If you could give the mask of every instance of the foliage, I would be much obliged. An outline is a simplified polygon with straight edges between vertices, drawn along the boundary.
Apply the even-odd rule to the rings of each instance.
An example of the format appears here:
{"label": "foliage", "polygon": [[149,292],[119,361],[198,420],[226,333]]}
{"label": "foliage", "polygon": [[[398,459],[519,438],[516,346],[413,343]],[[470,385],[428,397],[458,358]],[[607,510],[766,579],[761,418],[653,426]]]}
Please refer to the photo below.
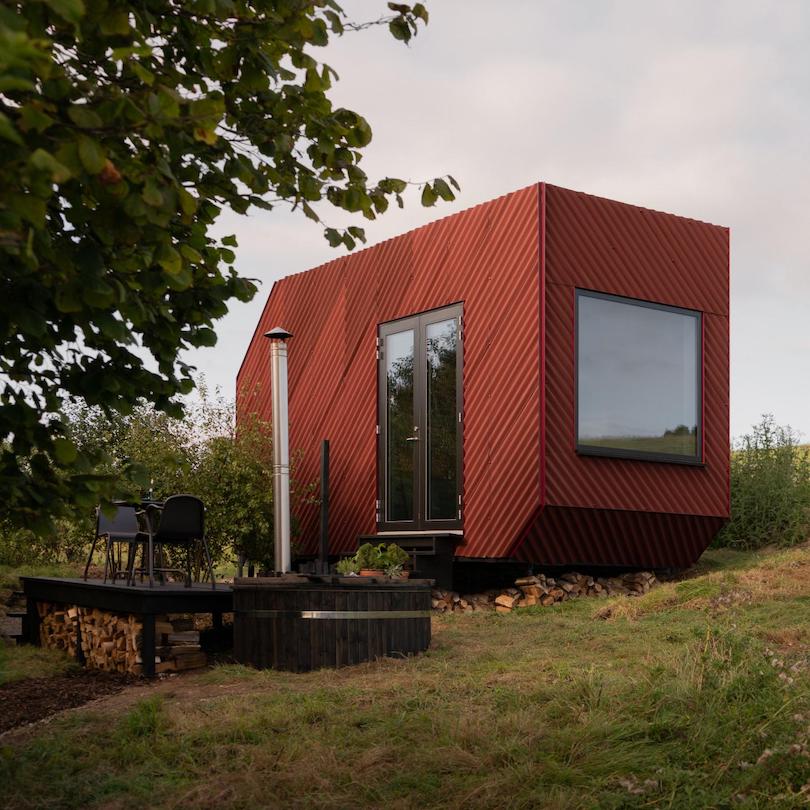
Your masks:
{"label": "foliage", "polygon": [[[172,494],[187,493],[199,496],[206,506],[206,537],[215,562],[229,556],[231,551],[242,551],[248,558],[268,567],[273,561],[272,442],[269,425],[257,419],[244,419],[236,431],[233,403],[209,394],[204,383],[199,386],[200,400],[188,407],[184,418],[174,418],[142,402],[127,416],[115,413],[107,417],[100,409],[73,402],[66,410],[65,419],[71,439],[80,449],[95,453],[102,459],[99,468],[104,474],[117,475],[128,466],[136,465],[143,472],[145,487],[129,489],[127,497],[137,499],[146,496],[162,499]],[[57,533],[40,537],[6,526],[0,532],[0,563],[11,564],[39,561],[83,561],[94,530],[94,509],[78,508],[57,522]],[[291,490],[292,498],[311,498],[312,486],[297,486],[294,463]]]}
{"label": "foliage", "polygon": [[[0,253],[4,265],[0,302],[0,442],[0,494],[7,520],[38,532],[52,527],[51,518],[69,515],[69,503],[85,508],[119,493],[115,477],[97,472],[98,457],[75,444],[61,415],[64,397],[79,397],[88,405],[128,415],[141,398],[175,418],[182,412],[177,396],[193,389],[192,368],[181,358],[184,348],[215,345],[214,321],[226,314],[230,300],[249,301],[257,287],[234,270],[236,238],[215,239],[211,230],[223,208],[239,213],[286,204],[319,223],[325,205],[374,220],[394,200],[401,205],[407,182],[391,177],[372,183],[359,165],[373,134],[367,121],[355,111],[334,106],[329,95],[336,72],[311,54],[335,37],[376,24],[387,25],[394,38],[407,43],[429,17],[424,6],[389,3],[390,14],[371,23],[350,22],[334,0],[46,0],[20,1],[0,5]],[[455,198],[450,177],[420,184],[422,205]],[[352,247],[364,237],[361,227],[324,228],[330,245]],[[122,471],[137,481],[137,468]]]}
{"label": "foliage", "polygon": [[[807,808],[810,683],[807,590],[789,595],[767,591],[722,610],[712,605],[667,607],[630,619],[593,620],[594,607],[620,602],[646,603],[658,588],[637,599],[567,601],[555,607],[436,616],[433,645],[426,654],[404,659],[385,659],[336,673],[328,669],[302,674],[224,665],[202,674],[186,689],[165,690],[162,704],[144,707],[119,700],[64,715],[8,741],[0,766],[3,797],[9,807],[152,807],[157,810],[212,805],[233,808],[279,806],[322,808],[349,807],[624,809]],[[709,551],[710,558],[748,560],[740,576],[754,584],[768,574],[767,563],[781,558],[779,582],[810,569],[810,548],[797,548],[775,554]]]}
{"label": "foliage", "polygon": [[352,559],[358,570],[381,570],[389,574],[398,574],[409,559],[408,554],[400,547],[393,543],[388,544],[382,543],[375,545],[368,542],[360,546]]}
{"label": "foliage", "polygon": [[743,549],[756,549],[767,545],[792,546],[807,539],[810,528],[810,457],[806,448],[799,445],[797,436],[791,428],[776,425],[772,416],[766,414],[756,426],[735,445],[731,459],[731,520],[715,540],[715,545]]}
{"label": "foliage", "polygon": [[341,559],[336,565],[335,568],[336,572],[343,575],[358,574],[360,569],[360,568],[354,556]]}

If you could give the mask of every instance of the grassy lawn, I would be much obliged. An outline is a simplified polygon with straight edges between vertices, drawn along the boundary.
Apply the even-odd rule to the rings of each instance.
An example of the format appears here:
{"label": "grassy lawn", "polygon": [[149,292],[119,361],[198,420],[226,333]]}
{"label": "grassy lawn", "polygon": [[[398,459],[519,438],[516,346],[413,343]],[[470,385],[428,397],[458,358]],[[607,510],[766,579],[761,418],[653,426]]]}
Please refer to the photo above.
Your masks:
{"label": "grassy lawn", "polygon": [[487,613],[444,616],[435,620],[433,648],[422,657],[298,675],[227,666],[161,683],[123,703],[100,704],[70,714],[0,747],[0,807],[37,808],[472,807],[557,808],[810,807],[810,547],[787,552],[748,554],[711,552],[691,579],[662,585],[640,599],[583,600],[502,615]]}

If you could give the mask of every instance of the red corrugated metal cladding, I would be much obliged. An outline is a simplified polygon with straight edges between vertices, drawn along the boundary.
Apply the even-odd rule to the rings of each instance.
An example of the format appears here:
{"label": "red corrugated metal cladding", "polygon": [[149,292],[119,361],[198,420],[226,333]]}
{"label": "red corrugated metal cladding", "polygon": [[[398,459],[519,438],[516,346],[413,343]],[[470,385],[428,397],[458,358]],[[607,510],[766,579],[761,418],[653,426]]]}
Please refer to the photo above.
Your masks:
{"label": "red corrugated metal cladding", "polygon": [[[239,414],[255,411],[270,418],[268,347],[261,333],[278,324],[289,329],[290,447],[298,456],[294,476],[298,482],[317,481],[320,440],[331,439],[330,539],[332,552],[354,549],[357,535],[374,532],[376,489],[376,336],[379,323],[460,301],[464,303],[464,399],[463,542],[456,554],[466,558],[515,558],[547,565],[610,565],[682,567],[695,561],[728,516],[728,230],[720,227],[541,184],[489,202],[301,274],[285,278],[274,286],[238,376]],[[702,311],[704,328],[704,463],[701,467],[576,455],[574,421],[574,292],[577,287]],[[295,508],[303,551],[314,553],[318,531],[318,507],[298,502]]]}
{"label": "red corrugated metal cladding", "polygon": [[[545,197],[545,225],[544,266],[546,309],[545,342],[545,497],[542,506],[511,551],[518,558],[549,564],[586,564],[683,567],[694,562],[728,517],[729,477],[729,369],[728,344],[729,242],[727,229],[547,185]],[[574,295],[576,287],[702,311],[704,328],[704,466],[696,466],[577,455],[575,449]]]}
{"label": "red corrugated metal cladding", "polygon": [[[506,557],[518,532],[533,516],[539,503],[540,444],[539,439],[539,194],[536,185],[444,219],[378,245],[278,282],[272,291],[238,377],[241,414],[252,410],[270,418],[268,347],[261,333],[279,323],[295,335],[289,343],[290,448],[301,453],[293,475],[298,482],[317,480],[321,439],[330,439],[330,545],[333,552],[354,549],[357,535],[375,531],[377,399],[375,345],[378,323],[462,301],[464,306],[464,555],[476,557]],[[295,510],[303,551],[315,552],[318,533],[318,508],[300,503]],[[259,386],[256,396],[244,395]]]}

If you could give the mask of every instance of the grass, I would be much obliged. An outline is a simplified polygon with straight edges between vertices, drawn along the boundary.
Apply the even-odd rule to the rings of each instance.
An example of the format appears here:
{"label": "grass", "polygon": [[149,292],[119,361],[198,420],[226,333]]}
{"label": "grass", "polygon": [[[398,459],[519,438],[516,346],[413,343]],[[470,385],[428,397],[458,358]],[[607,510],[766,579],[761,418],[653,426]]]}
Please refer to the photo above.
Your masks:
{"label": "grass", "polygon": [[18,589],[20,585],[20,577],[27,576],[74,577],[79,576],[83,570],[83,565],[64,563],[43,563],[13,567],[0,564],[0,590],[9,589]]}
{"label": "grass", "polygon": [[78,670],[78,664],[68,657],[64,652],[29,646],[15,646],[7,647],[0,644],[0,685],[25,678],[43,678]]}
{"label": "grass", "polygon": [[672,454],[693,457],[696,452],[696,439],[695,434],[668,434],[660,436],[616,436],[590,437],[581,439],[581,444],[588,446],[666,454]]}
{"label": "grass", "polygon": [[149,697],[116,711],[99,708],[73,713],[0,752],[0,802],[16,808],[154,808],[342,807],[687,808],[731,807],[758,808],[810,806],[810,760],[806,756],[810,726],[810,547],[787,552],[747,554],[712,552],[692,579],[665,584],[639,599],[583,600],[508,614],[449,615],[436,620],[433,646],[424,656],[299,675],[226,666],[154,687]]}
{"label": "grass", "polygon": [[[28,646],[5,646],[0,641],[0,685],[25,678],[39,678],[62,674],[77,669],[77,664],[63,652]],[[65,577],[76,576],[76,566],[67,564],[42,564],[18,567],[0,566],[0,591],[17,590],[20,586],[19,576],[58,576]],[[3,605],[0,605],[0,616],[4,612]]]}

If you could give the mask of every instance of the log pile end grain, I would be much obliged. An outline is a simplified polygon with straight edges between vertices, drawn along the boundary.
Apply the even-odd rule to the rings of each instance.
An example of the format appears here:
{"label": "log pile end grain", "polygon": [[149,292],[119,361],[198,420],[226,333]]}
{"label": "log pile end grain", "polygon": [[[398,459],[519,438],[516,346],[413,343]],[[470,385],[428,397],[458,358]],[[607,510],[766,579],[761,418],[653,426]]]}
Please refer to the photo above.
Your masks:
{"label": "log pile end grain", "polygon": [[509,613],[516,609],[534,606],[548,606],[575,598],[585,597],[604,598],[617,595],[638,596],[648,592],[657,582],[654,572],[630,572],[611,578],[595,577],[575,572],[567,572],[555,578],[541,574],[519,578],[511,588],[492,590],[477,594],[460,594],[453,591],[434,589],[432,593],[432,607],[439,612],[469,612],[483,610],[494,610],[500,613]]}
{"label": "log pile end grain", "polygon": [[[141,617],[130,614],[121,614],[99,609],[41,602],[36,605],[40,619],[40,639],[43,647],[63,650],[77,659],[80,645],[86,667],[106,671],[139,675],[144,671],[141,650],[143,626]],[[157,616],[155,623],[155,673],[185,670],[206,666],[207,656],[200,646],[199,632],[193,629],[193,620],[186,616],[176,617]]]}

